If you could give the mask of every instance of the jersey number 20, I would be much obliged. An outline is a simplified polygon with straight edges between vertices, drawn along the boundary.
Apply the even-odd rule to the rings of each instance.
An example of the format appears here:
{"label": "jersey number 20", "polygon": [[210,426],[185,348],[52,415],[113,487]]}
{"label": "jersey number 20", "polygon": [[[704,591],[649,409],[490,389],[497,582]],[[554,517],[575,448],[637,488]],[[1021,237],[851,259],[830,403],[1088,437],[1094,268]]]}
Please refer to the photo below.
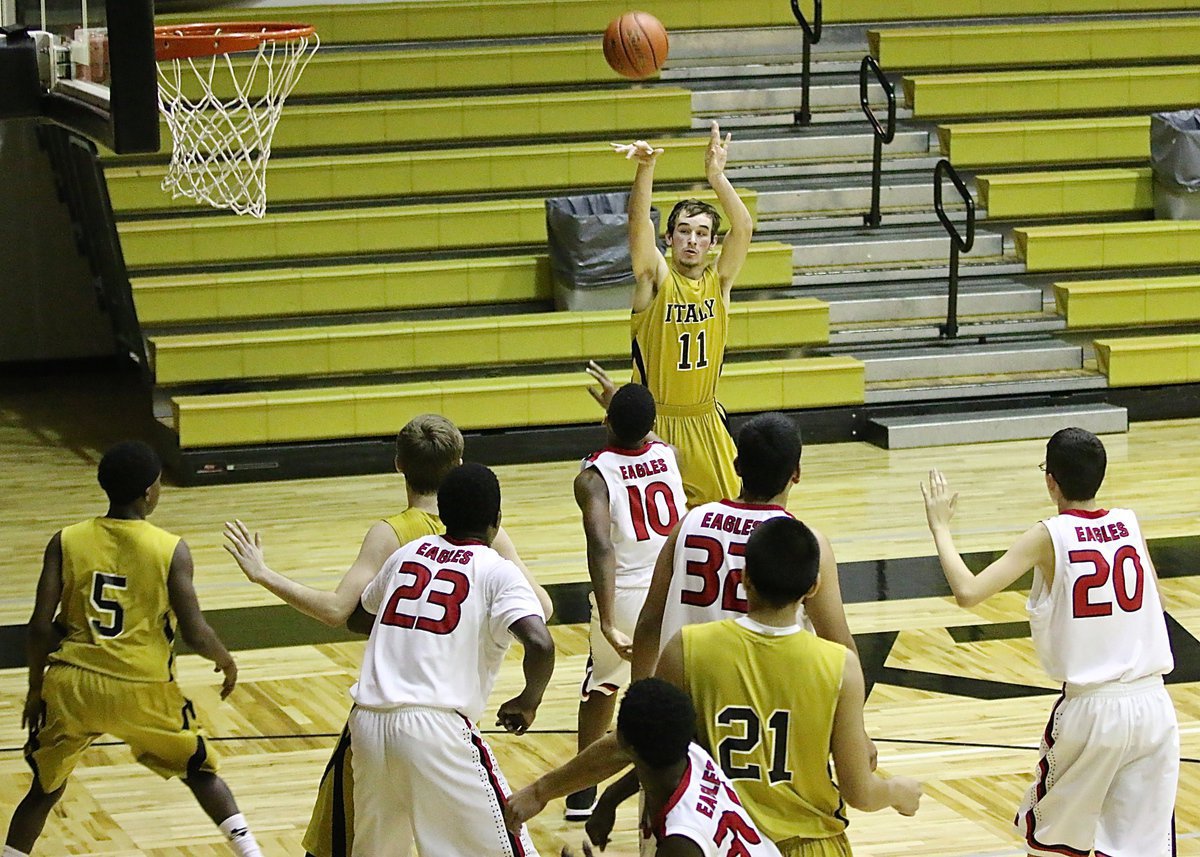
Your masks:
{"label": "jersey number 20", "polygon": [[[1093,565],[1095,570],[1076,579],[1072,588],[1072,605],[1074,618],[1083,618],[1112,615],[1113,606],[1111,601],[1092,602],[1089,592],[1105,585],[1111,574],[1115,601],[1122,611],[1130,613],[1140,610],[1143,601],[1144,581],[1144,571],[1138,552],[1133,545],[1126,544],[1117,550],[1111,565],[1098,550],[1075,550],[1068,553],[1070,563],[1087,563]],[[1129,591],[1127,581],[1127,563],[1132,566],[1134,581],[1132,595]]]}
{"label": "jersey number 20", "polygon": [[[397,573],[414,575],[414,581],[399,587],[393,591],[380,618],[382,624],[423,631],[441,635],[451,633],[458,625],[461,618],[461,606],[470,592],[470,582],[466,575],[455,569],[443,568],[434,573],[424,565],[410,561],[402,564]],[[401,601],[421,601],[441,607],[444,612],[442,618],[438,619],[401,612]],[[431,582],[444,581],[451,585],[450,591],[430,588]]]}

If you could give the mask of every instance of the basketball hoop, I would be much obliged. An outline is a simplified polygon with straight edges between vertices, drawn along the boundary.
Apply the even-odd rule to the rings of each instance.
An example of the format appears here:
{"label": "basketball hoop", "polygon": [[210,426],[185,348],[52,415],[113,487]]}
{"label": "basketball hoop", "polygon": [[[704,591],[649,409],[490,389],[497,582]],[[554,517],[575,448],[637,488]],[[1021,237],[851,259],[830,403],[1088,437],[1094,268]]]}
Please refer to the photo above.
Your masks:
{"label": "basketball hoop", "polygon": [[[289,23],[223,23],[156,26],[155,41],[159,75],[159,106],[173,137],[172,157],[161,186],[174,197],[189,197],[208,205],[262,218],[266,208],[266,171],[273,135],[285,101],[320,43],[312,26]],[[254,51],[250,63],[235,65],[229,54]],[[234,94],[226,98],[214,93],[214,81],[223,88],[227,78]]]}

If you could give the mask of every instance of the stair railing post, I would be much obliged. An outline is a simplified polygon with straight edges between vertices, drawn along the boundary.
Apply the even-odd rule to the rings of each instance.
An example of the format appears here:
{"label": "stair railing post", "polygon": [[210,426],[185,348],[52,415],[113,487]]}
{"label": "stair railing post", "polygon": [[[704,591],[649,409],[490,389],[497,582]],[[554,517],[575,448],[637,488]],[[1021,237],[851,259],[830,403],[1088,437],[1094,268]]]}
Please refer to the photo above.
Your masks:
{"label": "stair railing post", "polygon": [[813,21],[810,23],[799,6],[799,0],[790,0],[791,9],[796,20],[803,30],[801,91],[801,103],[800,110],[794,114],[794,124],[808,126],[811,121],[810,92],[811,84],[811,47],[820,41],[823,15],[822,0],[814,0]]}
{"label": "stair railing post", "polygon": [[[893,85],[889,82],[875,59],[867,54],[860,65],[859,84],[860,106],[872,128],[874,136],[871,209],[864,217],[864,225],[877,228],[881,222],[881,186],[882,152],[883,146],[890,143],[894,140],[896,129],[896,99]],[[869,84],[868,74],[873,74],[886,95],[887,103],[887,117],[886,126],[878,120],[870,104],[868,88]]]}
{"label": "stair railing post", "polygon": [[[951,339],[956,338],[958,333],[957,315],[959,260],[960,253],[969,252],[973,246],[975,231],[975,203],[969,190],[949,161],[942,158],[934,169],[934,205],[937,216],[951,239],[949,266],[949,286],[946,323],[940,326],[943,335]],[[946,178],[950,179],[966,207],[966,235],[962,234],[948,216],[943,203],[943,183]]]}

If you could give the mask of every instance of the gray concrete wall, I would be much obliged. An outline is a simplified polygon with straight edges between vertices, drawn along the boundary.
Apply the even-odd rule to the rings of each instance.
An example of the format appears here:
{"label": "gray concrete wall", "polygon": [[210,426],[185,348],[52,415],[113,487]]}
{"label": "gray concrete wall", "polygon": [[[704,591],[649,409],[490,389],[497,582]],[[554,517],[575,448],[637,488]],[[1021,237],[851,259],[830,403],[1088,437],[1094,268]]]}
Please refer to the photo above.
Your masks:
{"label": "gray concrete wall", "polygon": [[50,161],[37,144],[34,120],[4,120],[0,122],[0,272],[0,363],[113,355],[116,348],[108,315],[100,310],[92,285],[87,261],[76,250],[67,206],[59,201]]}

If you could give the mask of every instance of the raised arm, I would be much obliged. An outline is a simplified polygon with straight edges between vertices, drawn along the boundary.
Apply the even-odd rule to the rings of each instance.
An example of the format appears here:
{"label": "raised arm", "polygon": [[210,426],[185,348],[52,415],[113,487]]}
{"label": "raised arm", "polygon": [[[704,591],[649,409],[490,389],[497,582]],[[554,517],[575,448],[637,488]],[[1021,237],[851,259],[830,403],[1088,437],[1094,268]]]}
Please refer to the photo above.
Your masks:
{"label": "raised arm", "polygon": [[1054,567],[1053,545],[1048,531],[1039,522],[1022,534],[1008,551],[976,575],[968,567],[957,550],[949,526],[956,509],[958,494],[951,494],[945,476],[939,470],[932,470],[929,477],[929,486],[921,484],[927,515],[927,521],[934,539],[942,569],[957,603],[960,607],[972,607],[1006,588],[1035,566],[1041,569],[1048,585],[1052,582]]}
{"label": "raised arm", "polygon": [[541,606],[547,622],[553,614],[553,603],[547,591],[541,586],[521,559],[510,537],[503,527],[500,527],[491,547],[498,552],[501,556],[510,561],[518,568],[532,588]]}
{"label": "raised arm", "polygon": [[247,578],[268,590],[300,612],[333,627],[346,623],[356,607],[364,589],[378,572],[387,558],[399,548],[399,541],[392,527],[383,521],[376,522],[365,536],[356,559],[334,591],[320,590],[297,582],[271,569],[265,562],[261,533],[253,533],[239,520],[225,523],[225,549],[235,559]]}
{"label": "raised arm", "polygon": [[817,635],[827,640],[840,643],[857,654],[856,645],[847,623],[840,587],[839,573],[832,546],[824,535],[818,531],[813,530],[820,547],[820,585],[817,591],[805,604],[806,612]]}
{"label": "raised arm", "polygon": [[62,590],[62,564],[61,531],[51,538],[44,552],[43,565],[37,586],[35,604],[28,626],[28,634],[26,646],[28,673],[28,690],[21,721],[22,728],[36,729],[44,722],[44,711],[42,703],[42,688],[48,656],[60,646],[62,635],[54,623],[54,616],[61,600]]}
{"label": "raised arm", "polygon": [[732,287],[745,262],[753,234],[753,217],[725,175],[728,147],[731,137],[728,133],[722,140],[718,123],[712,121],[710,142],[705,154],[706,177],[729,221],[729,230],[722,241],[717,266],[723,297],[728,303]]}
{"label": "raised arm", "polygon": [[654,168],[657,157],[662,154],[663,149],[656,149],[644,141],[639,140],[627,145],[613,147],[620,153],[637,161],[638,165],[628,202],[629,244],[635,284],[631,308],[635,313],[644,310],[653,299],[658,285],[668,274],[667,264],[657,245],[657,237],[650,215]]}
{"label": "raised arm", "polygon": [[200,609],[193,585],[193,561],[187,544],[181,539],[178,543],[172,558],[167,581],[169,602],[176,616],[181,637],[193,651],[216,664],[214,671],[225,673],[220,696],[223,700],[231,693],[236,683],[238,671],[234,660],[222,642],[205,619]]}
{"label": "raised arm", "polygon": [[853,652],[847,652],[843,673],[843,680],[835,712],[831,748],[839,789],[842,795],[851,806],[862,811],[871,812],[890,806],[904,815],[913,815],[917,811],[921,792],[921,783],[906,777],[883,778],[872,772],[863,718],[865,687],[860,664]]}
{"label": "raised arm", "polygon": [[574,481],[574,496],[581,511],[586,543],[588,570],[596,603],[602,633],[616,652],[625,660],[632,660],[633,640],[614,625],[615,573],[616,558],[611,539],[611,518],[608,489],[603,477],[595,468],[589,467],[579,472]]}
{"label": "raised arm", "polygon": [[646,599],[640,612],[635,627],[631,672],[633,681],[651,676],[654,672],[660,649],[662,623],[670,588],[677,539],[681,523],[677,525],[664,543],[656,562]]}

